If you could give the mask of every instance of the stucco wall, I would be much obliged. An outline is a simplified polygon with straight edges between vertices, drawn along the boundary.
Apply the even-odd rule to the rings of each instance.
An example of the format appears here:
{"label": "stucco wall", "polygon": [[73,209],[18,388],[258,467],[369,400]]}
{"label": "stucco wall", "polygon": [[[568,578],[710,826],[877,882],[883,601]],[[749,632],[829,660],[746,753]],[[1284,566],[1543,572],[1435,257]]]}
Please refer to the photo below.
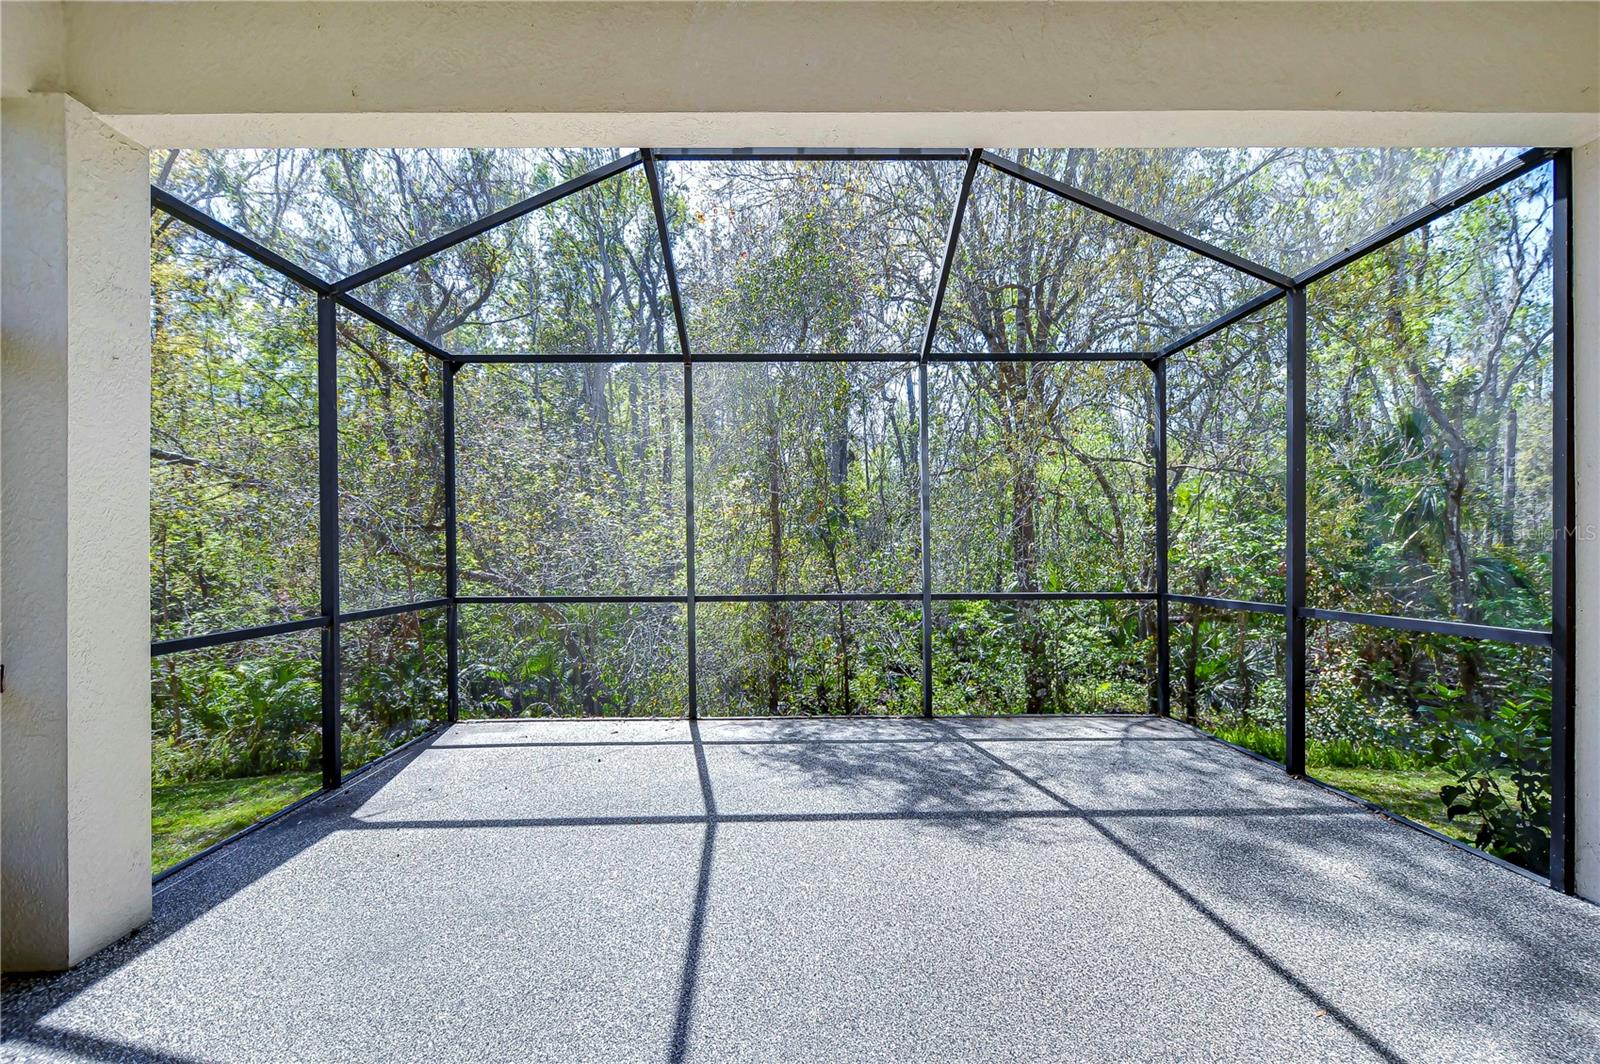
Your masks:
{"label": "stucco wall", "polygon": [[150,910],[149,563],[149,224],[147,155],[69,97],[48,94],[4,101],[3,292],[0,411],[0,553],[5,563],[0,601],[0,652],[7,667],[0,746],[0,805],[4,814],[0,853],[3,959],[7,970],[65,968],[146,920]]}
{"label": "stucco wall", "polygon": [[1600,903],[1600,643],[1595,634],[1600,631],[1600,141],[1592,141],[1574,152],[1573,183],[1574,265],[1574,358],[1576,425],[1576,519],[1575,572],[1577,585],[1576,732],[1576,874],[1579,893]]}

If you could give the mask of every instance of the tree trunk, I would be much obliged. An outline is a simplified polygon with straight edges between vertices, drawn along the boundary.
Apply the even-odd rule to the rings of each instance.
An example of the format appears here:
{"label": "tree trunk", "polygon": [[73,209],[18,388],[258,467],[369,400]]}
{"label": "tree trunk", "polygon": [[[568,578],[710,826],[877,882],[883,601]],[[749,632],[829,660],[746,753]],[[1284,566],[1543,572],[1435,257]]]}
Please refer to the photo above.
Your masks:
{"label": "tree trunk", "polygon": [[1518,421],[1516,407],[1508,404],[1502,476],[1502,508],[1500,518],[1500,544],[1504,547],[1512,547],[1515,536],[1515,514],[1517,502],[1517,487],[1516,458],[1518,439]]}
{"label": "tree trunk", "polygon": [[[770,593],[780,593],[783,585],[783,542],[784,530],[782,504],[783,500],[780,442],[776,403],[769,401],[766,422],[768,428],[766,461],[767,475]],[[775,601],[768,603],[767,618],[768,652],[766,688],[768,714],[777,714],[780,705],[784,668],[786,636],[786,605]]]}
{"label": "tree trunk", "polygon": [[[1014,517],[1011,528],[1014,573],[1017,591],[1038,591],[1037,547],[1038,472],[1036,460],[1024,442],[1020,445],[1013,466],[1012,504]],[[1042,713],[1045,707],[1045,649],[1037,602],[1020,602],[1016,614],[1024,665],[1024,678],[1026,689],[1026,713]]]}
{"label": "tree trunk", "polygon": [[1184,686],[1183,709],[1184,719],[1191,724],[1196,724],[1198,715],[1198,660],[1201,644],[1201,610],[1197,607],[1190,613],[1187,651],[1184,662]]}

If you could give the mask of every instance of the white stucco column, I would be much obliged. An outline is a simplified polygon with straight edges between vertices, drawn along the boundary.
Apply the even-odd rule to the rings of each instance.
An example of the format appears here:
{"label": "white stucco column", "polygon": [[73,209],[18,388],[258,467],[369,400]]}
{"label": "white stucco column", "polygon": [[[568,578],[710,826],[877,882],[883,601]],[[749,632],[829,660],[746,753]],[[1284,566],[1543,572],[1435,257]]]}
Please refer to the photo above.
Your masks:
{"label": "white stucco column", "polygon": [[1581,895],[1600,903],[1600,140],[1593,140],[1573,152],[1573,287],[1575,406],[1576,541],[1574,562],[1577,587],[1576,656],[1575,806],[1576,888]]}
{"label": "white stucco column", "polygon": [[0,649],[5,669],[0,708],[0,800],[4,810],[0,857],[0,938],[6,970],[63,969],[140,925],[150,915],[149,625],[148,621],[149,211],[147,155],[70,97],[48,93],[4,99],[0,383]]}

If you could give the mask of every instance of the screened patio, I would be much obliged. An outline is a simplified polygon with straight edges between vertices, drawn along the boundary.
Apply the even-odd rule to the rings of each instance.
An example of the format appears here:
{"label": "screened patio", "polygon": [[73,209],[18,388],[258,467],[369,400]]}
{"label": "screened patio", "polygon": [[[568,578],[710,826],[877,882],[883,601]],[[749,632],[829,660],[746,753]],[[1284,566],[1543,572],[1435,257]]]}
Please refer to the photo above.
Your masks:
{"label": "screened patio", "polygon": [[[153,153],[152,617],[157,872],[461,719],[529,717],[960,716],[1108,713],[1172,717],[1565,890],[1571,890],[1571,538],[1572,499],[1567,157],[1561,150],[543,150]],[[194,804],[229,813],[198,825]]]}
{"label": "screened patio", "polygon": [[1564,1059],[1600,1041],[1600,916],[1572,893],[1572,540],[1571,400],[1569,153],[1559,150],[545,150],[157,152],[152,168],[152,663],[155,919],[66,976],[8,981],[6,1037],[21,1055],[49,1059],[1151,1059],[1206,1049],[1218,1058]]}

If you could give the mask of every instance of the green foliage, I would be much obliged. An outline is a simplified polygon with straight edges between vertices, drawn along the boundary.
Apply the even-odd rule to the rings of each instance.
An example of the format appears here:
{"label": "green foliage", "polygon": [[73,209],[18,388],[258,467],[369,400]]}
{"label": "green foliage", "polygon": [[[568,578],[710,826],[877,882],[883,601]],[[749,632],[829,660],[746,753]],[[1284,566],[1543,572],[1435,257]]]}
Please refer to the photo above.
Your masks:
{"label": "green foliage", "polygon": [[440,723],[447,716],[447,678],[444,610],[436,609],[420,614],[401,614],[342,626],[340,660],[342,729],[341,752],[345,768],[353,768],[369,762]]}
{"label": "green foliage", "polygon": [[1312,775],[1320,780],[1406,818],[1464,842],[1472,843],[1477,832],[1469,819],[1452,820],[1447,818],[1439,799],[1440,788],[1452,779],[1449,773],[1436,769],[1389,769],[1319,765],[1312,768]]}
{"label": "green foliage", "polygon": [[920,608],[893,603],[809,603],[707,604],[700,606],[699,659],[700,710],[708,715],[797,714],[912,714],[921,712]]}
{"label": "green foliage", "polygon": [[1031,712],[1060,713],[1113,712],[1146,712],[1150,705],[1150,658],[1153,651],[1148,612],[1116,602],[1067,603],[993,602],[953,602],[935,618],[934,702],[937,712],[980,714]]}
{"label": "green foliage", "polygon": [[[1550,694],[1541,651],[1383,629],[1343,626],[1336,636],[1311,641],[1312,682],[1308,697],[1307,765],[1313,774],[1384,805],[1399,787],[1407,793],[1405,815],[1467,839],[1483,849],[1534,870],[1544,870],[1548,860],[1550,803]],[[1285,752],[1281,711],[1265,720],[1230,711],[1226,704],[1209,702],[1197,721],[1213,734],[1281,761]],[[1208,673],[1231,668],[1224,645]],[[1341,770],[1349,786],[1332,777],[1331,770]],[[1429,791],[1418,796],[1419,781],[1428,781]]]}
{"label": "green foliage", "polygon": [[681,607],[537,604],[463,607],[461,637],[463,715],[471,717],[682,715],[686,704],[685,645]]}
{"label": "green foliage", "polygon": [[1494,712],[1481,717],[1466,715],[1454,706],[1438,714],[1439,729],[1432,738],[1432,755],[1458,778],[1439,790],[1448,819],[1476,818],[1479,822],[1474,844],[1498,856],[1538,871],[1547,868],[1550,837],[1550,703],[1548,691],[1541,691],[1522,701],[1508,701]]}
{"label": "green foliage", "polygon": [[286,637],[252,645],[240,645],[157,658],[153,664],[152,710],[154,782],[160,784],[311,770],[318,766],[320,755],[320,664],[315,655],[315,642]]}

